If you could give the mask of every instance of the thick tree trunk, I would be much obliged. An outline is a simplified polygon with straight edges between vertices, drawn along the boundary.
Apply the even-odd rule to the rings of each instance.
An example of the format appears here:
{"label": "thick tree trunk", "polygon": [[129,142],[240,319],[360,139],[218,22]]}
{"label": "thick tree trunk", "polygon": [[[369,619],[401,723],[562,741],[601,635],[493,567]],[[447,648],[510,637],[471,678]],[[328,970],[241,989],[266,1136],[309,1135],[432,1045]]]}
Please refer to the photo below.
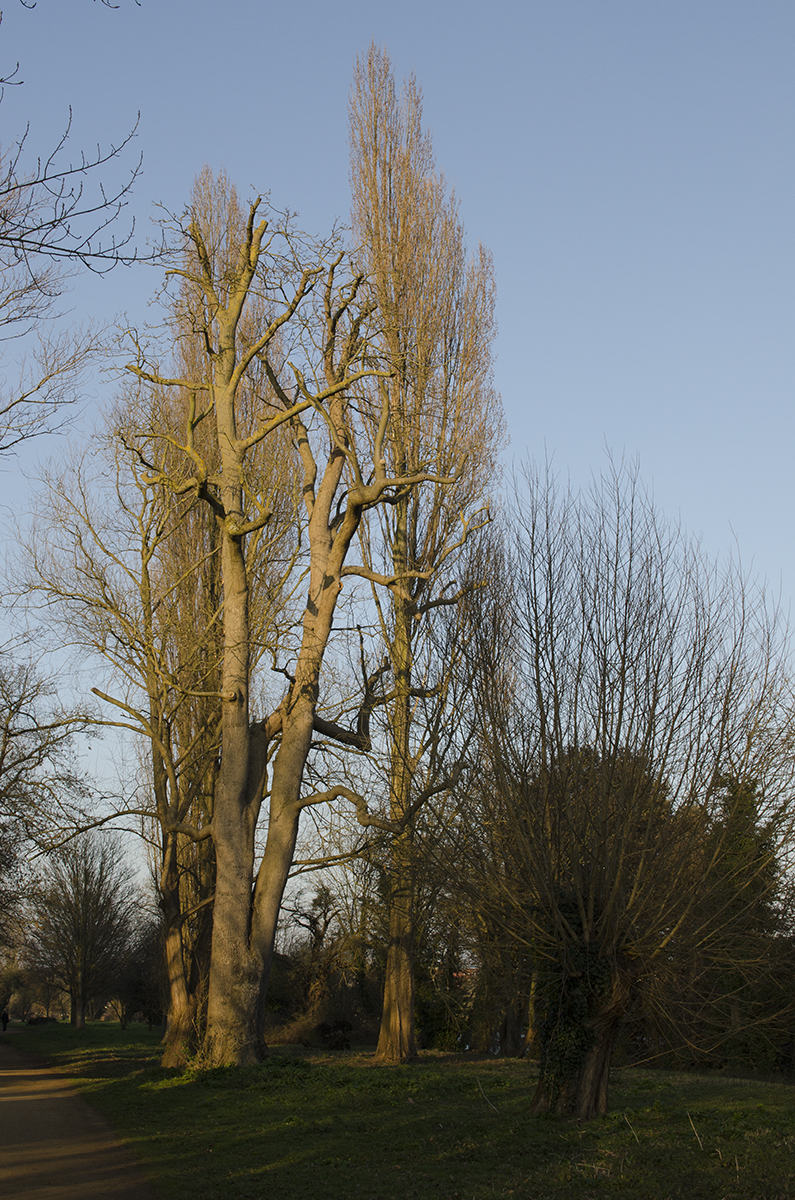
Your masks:
{"label": "thick tree trunk", "polygon": [[84,1029],[86,1020],[86,1001],[81,992],[71,997],[71,1024],[77,1029]]}
{"label": "thick tree trunk", "polygon": [[[531,1102],[531,1113],[538,1114],[549,1111],[583,1120],[605,1114],[608,1110],[609,1074],[615,1038],[630,1000],[630,991],[626,980],[615,974],[612,979],[609,994],[600,1001],[595,997],[590,998],[595,1010],[585,1023],[590,1045],[583,1055],[578,1068],[568,1075],[563,1074],[565,1067],[560,1063],[554,1071],[548,1062],[543,1061],[538,1086]],[[558,1040],[561,1033],[577,1034],[575,1026],[555,1032]],[[549,1052],[548,1045],[543,1051]]]}
{"label": "thick tree trunk", "polygon": [[185,972],[180,928],[172,926],[166,928],[165,947],[169,989],[169,1003],[165,1033],[161,1044],[164,1048],[161,1063],[161,1067],[174,1068],[183,1067],[187,1061],[194,1035],[193,1020],[193,1009],[190,999]]}
{"label": "thick tree trunk", "polygon": [[311,567],[307,601],[304,613],[301,647],[295,667],[294,681],[281,718],[281,743],[273,763],[267,842],[256,880],[251,927],[251,945],[260,965],[254,1022],[261,1038],[264,1031],[264,1016],[280,909],[295,850],[302,807],[301,790],[305,765],[311,748],[323,659],[332,629],[337,600],[342,589],[341,573],[350,542],[356,531],[361,513],[348,513],[341,529],[334,533],[330,527],[330,513],[342,472],[343,457],[334,451],[330,458],[312,509],[309,525]]}
{"label": "thick tree trunk", "polygon": [[579,1077],[576,1095],[574,1101],[574,1113],[579,1120],[589,1119],[598,1115],[604,1115],[608,1110],[609,1074],[615,1037],[621,1020],[617,1017],[597,1030],[594,1043],[587,1056]]}
{"label": "thick tree trunk", "polygon": [[[255,1024],[262,963],[249,944],[254,855],[254,826],[257,814],[249,807],[251,732],[249,726],[249,650],[248,583],[242,537],[232,535],[225,527],[222,531],[222,575],[224,583],[224,638],[222,684],[222,752],[216,785],[213,824],[216,859],[216,879],[206,1035],[203,1050],[205,1060],[212,1065],[242,1065],[259,1061],[264,1050]],[[225,505],[227,513],[240,522],[241,497],[234,492]],[[224,476],[234,478],[233,471],[241,469],[232,456],[229,464],[224,460]],[[233,430],[226,436],[231,443]]]}
{"label": "thick tree trunk", "polygon": [[[256,948],[260,966],[256,1003],[255,1022],[260,1038],[264,1040],[266,1004],[273,959],[280,907],[293,859],[298,830],[300,810],[295,803],[282,805],[277,809],[274,803],[278,773],[274,769],[274,781],[267,841],[257,879],[252,926],[252,943]],[[291,774],[297,769],[297,762],[302,762],[296,778],[289,780],[283,774],[279,781],[281,790],[289,784],[289,790],[298,796],[303,770],[303,764],[300,752],[287,757],[294,765]],[[278,758],[286,747],[283,742]]]}
{"label": "thick tree trunk", "polygon": [[[260,1060],[265,1052],[256,1021],[262,962],[249,946],[249,932],[253,859],[253,844],[239,822],[220,822],[216,835],[217,879],[214,909],[208,1004],[207,1029],[203,1051],[206,1062],[213,1065],[246,1065]],[[219,820],[218,808],[214,820]]]}
{"label": "thick tree trunk", "polygon": [[406,868],[401,869],[399,852],[394,855],[393,868],[397,868],[390,887],[389,906],[389,938],[386,966],[382,1015],[376,1058],[381,1063],[403,1063],[417,1056],[415,1025],[415,991],[413,950],[414,924],[410,877]]}
{"label": "thick tree trunk", "polygon": [[607,1113],[609,1097],[609,1077],[612,1054],[615,1038],[621,1019],[617,1016],[610,1020],[606,1020],[595,1029],[593,1045],[586,1055],[579,1071],[576,1075],[561,1083],[553,1098],[544,1082],[540,1080],[531,1104],[531,1113],[536,1114],[553,1111],[559,1115],[572,1116],[579,1120],[586,1120]]}

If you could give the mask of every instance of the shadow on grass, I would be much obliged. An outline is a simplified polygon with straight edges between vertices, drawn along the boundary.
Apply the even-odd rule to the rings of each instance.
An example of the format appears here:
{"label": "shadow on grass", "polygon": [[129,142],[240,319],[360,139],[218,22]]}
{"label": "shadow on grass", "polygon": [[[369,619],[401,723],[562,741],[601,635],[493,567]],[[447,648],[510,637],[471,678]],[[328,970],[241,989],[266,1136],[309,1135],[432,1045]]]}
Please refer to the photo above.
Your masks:
{"label": "shadow on grass", "polygon": [[125,1032],[102,1025],[81,1033],[54,1027],[23,1031],[13,1041],[70,1072],[91,1102],[109,1119],[154,1175],[164,1200],[194,1200],[322,1197],[326,1200],[355,1196],[392,1200],[456,1197],[479,1200],[508,1196],[581,1200],[597,1196],[700,1200],[774,1200],[795,1195],[795,1118],[793,1089],[788,1084],[626,1069],[616,1073],[610,1115],[584,1125],[557,1118],[531,1118],[526,1113],[536,1074],[531,1064],[466,1055],[426,1055],[410,1067],[376,1067],[371,1052],[322,1054],[281,1046],[258,1067],[168,1072],[158,1068],[158,1036],[139,1027]]}

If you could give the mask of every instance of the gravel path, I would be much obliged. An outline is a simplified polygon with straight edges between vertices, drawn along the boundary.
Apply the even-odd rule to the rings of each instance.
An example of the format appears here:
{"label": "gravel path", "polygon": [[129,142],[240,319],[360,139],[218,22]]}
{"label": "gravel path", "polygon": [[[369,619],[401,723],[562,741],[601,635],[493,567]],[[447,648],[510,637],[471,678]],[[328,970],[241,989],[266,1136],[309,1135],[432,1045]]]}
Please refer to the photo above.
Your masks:
{"label": "gravel path", "polygon": [[13,1200],[92,1200],[99,1197],[112,1197],[116,1200],[157,1200],[154,1192],[149,1188],[132,1156],[119,1144],[107,1123],[73,1090],[67,1079],[4,1043],[0,1047],[0,1196]]}

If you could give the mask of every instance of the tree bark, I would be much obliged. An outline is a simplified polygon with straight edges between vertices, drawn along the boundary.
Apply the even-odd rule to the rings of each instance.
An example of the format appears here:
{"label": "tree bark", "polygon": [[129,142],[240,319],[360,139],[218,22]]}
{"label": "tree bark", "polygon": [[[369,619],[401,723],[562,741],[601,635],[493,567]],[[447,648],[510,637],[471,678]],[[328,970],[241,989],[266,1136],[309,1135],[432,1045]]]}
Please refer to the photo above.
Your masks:
{"label": "tree bark", "polygon": [[331,507],[342,472],[342,457],[332,452],[309,521],[310,557],[310,581],[303,621],[302,642],[295,668],[295,677],[281,717],[281,742],[273,764],[267,841],[255,885],[250,941],[260,965],[254,1021],[261,1032],[263,1028],[266,998],[271,971],[280,906],[294,856],[302,808],[301,790],[304,768],[311,748],[321,669],[332,628],[337,599],[342,588],[341,573],[347,551],[362,515],[348,513],[341,529],[334,535],[330,527]]}
{"label": "tree bark", "polygon": [[223,515],[217,516],[221,543],[221,576],[223,583],[223,659],[221,679],[222,749],[215,790],[213,833],[216,852],[216,875],[207,1022],[204,1055],[212,1065],[242,1065],[259,1061],[263,1051],[254,1022],[262,963],[249,943],[255,828],[259,805],[250,794],[257,781],[250,778],[251,735],[249,713],[250,642],[249,613],[249,590],[243,534],[237,531],[244,526],[242,485],[246,458],[237,440],[235,392],[231,382],[235,358],[236,319],[225,313],[218,318],[220,327],[215,410],[221,465]]}
{"label": "tree bark", "polygon": [[160,1065],[167,1068],[182,1068],[186,1063],[194,1033],[193,1024],[193,1009],[190,998],[184,960],[179,907],[179,893],[175,896],[171,888],[167,894],[161,884],[161,908],[164,914],[165,934],[165,953],[169,995],[169,1001],[165,1034],[161,1043],[164,1047]]}
{"label": "tree bark", "polygon": [[499,1035],[499,1055],[503,1057],[519,1057],[523,1052],[522,1048],[523,1040],[521,1034],[521,1019],[517,1002],[511,1002],[507,1007],[500,1026]]}
{"label": "tree bark", "polygon": [[522,1058],[526,1057],[534,1043],[536,1035],[535,1026],[535,1002],[537,983],[537,972],[533,971],[531,976],[530,987],[527,1010],[527,1031],[519,1051],[517,1057]]}
{"label": "tree bark", "polygon": [[[416,1057],[414,954],[415,931],[413,850],[411,829],[407,828],[392,844],[388,894],[389,916],[389,938],[386,966],[382,1018],[376,1055],[377,1060],[384,1063],[400,1063]],[[406,602],[395,597],[392,604],[395,622],[390,650],[395,692],[391,713],[390,818],[398,823],[404,820],[411,802],[412,775],[410,757],[412,655],[412,615]],[[407,545],[408,519],[407,501],[403,499],[397,507],[393,551],[394,572],[406,571],[408,558]]]}
{"label": "tree bark", "polygon": [[531,1103],[531,1112],[535,1115],[551,1111],[564,1116],[572,1116],[579,1120],[587,1120],[608,1112],[610,1067],[615,1037],[620,1024],[620,1015],[601,1020],[595,1027],[593,1045],[587,1053],[578,1073],[561,1085],[554,1099],[550,1096],[548,1087],[540,1080]]}
{"label": "tree bark", "polygon": [[[541,1072],[530,1110],[535,1115],[550,1111],[584,1121],[608,1112],[609,1074],[615,1038],[629,1003],[631,994],[629,981],[618,974],[613,974],[608,995],[599,1001],[596,996],[589,997],[589,1006],[595,1010],[586,1020],[585,1027],[591,1041],[577,1068],[567,1075],[561,1075],[561,1067],[555,1072],[542,1062]],[[568,1029],[576,1033],[576,1024]],[[543,1051],[548,1052],[549,1042]]]}
{"label": "tree bark", "polygon": [[382,1015],[376,1058],[378,1062],[398,1064],[417,1057],[415,1023],[414,932],[414,922],[410,852],[410,839],[407,833],[396,839],[392,857],[389,899],[389,937],[386,966]]}
{"label": "tree bark", "polygon": [[85,998],[81,992],[71,997],[71,1024],[77,1029],[84,1029],[86,1018],[86,1005]]}

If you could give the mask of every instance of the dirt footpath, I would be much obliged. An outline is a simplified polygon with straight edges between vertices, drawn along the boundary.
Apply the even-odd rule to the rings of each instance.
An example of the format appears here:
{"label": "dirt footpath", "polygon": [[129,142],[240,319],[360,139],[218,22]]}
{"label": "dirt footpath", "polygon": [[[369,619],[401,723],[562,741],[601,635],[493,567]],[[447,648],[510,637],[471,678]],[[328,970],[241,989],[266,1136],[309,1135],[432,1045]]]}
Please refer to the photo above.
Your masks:
{"label": "dirt footpath", "polygon": [[13,1200],[92,1200],[99,1197],[112,1197],[118,1200],[157,1200],[130,1154],[119,1144],[106,1122],[71,1088],[67,1080],[9,1045],[0,1043],[0,1196]]}

